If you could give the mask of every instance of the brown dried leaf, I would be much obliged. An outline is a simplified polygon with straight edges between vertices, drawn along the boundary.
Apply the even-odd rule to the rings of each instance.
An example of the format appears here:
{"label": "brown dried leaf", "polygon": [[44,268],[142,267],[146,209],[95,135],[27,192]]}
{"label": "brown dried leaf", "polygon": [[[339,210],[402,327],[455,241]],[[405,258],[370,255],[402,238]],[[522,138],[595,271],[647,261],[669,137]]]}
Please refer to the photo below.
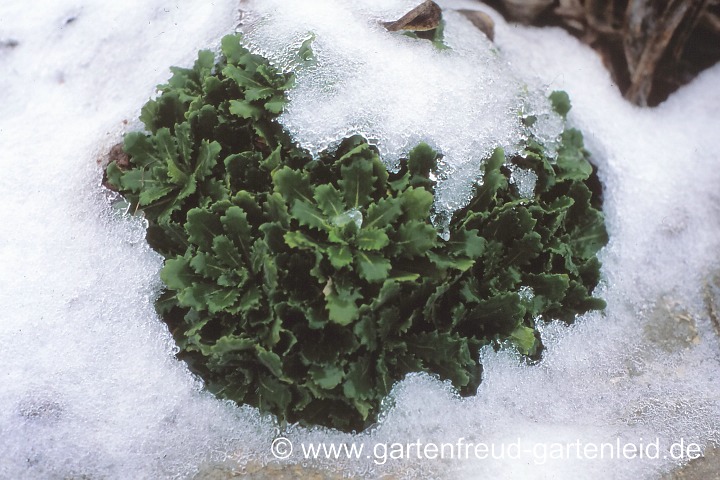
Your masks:
{"label": "brown dried leaf", "polygon": [[427,0],[406,14],[398,20],[393,22],[384,22],[383,24],[388,31],[398,31],[402,30],[419,31],[425,31],[432,30],[438,27],[442,16],[441,8],[432,0]]}

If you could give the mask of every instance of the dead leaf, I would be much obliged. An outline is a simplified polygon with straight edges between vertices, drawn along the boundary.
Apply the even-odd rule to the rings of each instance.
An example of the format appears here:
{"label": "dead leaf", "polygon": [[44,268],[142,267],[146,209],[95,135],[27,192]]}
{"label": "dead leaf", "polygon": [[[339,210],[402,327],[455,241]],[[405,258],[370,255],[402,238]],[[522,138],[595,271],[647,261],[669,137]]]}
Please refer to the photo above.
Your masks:
{"label": "dead leaf", "polygon": [[433,0],[427,0],[406,14],[398,20],[393,22],[384,22],[383,24],[388,31],[398,31],[402,30],[417,31],[425,31],[432,30],[438,27],[442,14],[441,9]]}

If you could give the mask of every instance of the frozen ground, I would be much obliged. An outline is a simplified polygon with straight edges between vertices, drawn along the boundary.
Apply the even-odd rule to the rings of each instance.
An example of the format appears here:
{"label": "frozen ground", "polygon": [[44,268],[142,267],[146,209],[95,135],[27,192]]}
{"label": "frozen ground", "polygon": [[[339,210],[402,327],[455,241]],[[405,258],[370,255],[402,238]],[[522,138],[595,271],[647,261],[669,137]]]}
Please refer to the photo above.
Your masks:
{"label": "frozen ground", "polygon": [[[0,4],[0,352],[3,382],[0,394],[0,478],[184,478],[211,462],[238,464],[271,460],[272,422],[251,409],[232,407],[205,394],[183,365],[174,360],[172,341],[151,306],[160,286],[161,259],[146,247],[142,222],[111,211],[96,160],[130,128],[154,85],[167,79],[169,65],[191,63],[198,49],[212,46],[238,23],[236,1],[195,2],[62,0],[34,4],[9,0]],[[544,332],[549,349],[540,365],[525,368],[509,353],[485,354],[486,377],[476,397],[459,400],[442,384],[422,375],[399,384],[390,409],[376,431],[354,437],[329,432],[294,430],[286,435],[298,445],[303,441],[362,441],[370,447],[376,442],[453,442],[520,443],[539,454],[553,443],[661,442],[660,459],[600,460],[573,458],[540,462],[537,454],[511,460],[388,460],[383,466],[372,460],[313,462],[318,466],[374,476],[389,472],[404,476],[487,478],[651,479],[674,467],[668,446],[680,440],[702,444],[720,440],[720,351],[708,310],[713,290],[707,284],[719,270],[717,254],[720,249],[720,157],[714,144],[720,125],[720,66],[714,66],[655,110],[641,110],[624,103],[594,54],[561,31],[509,27],[496,17],[496,45],[514,76],[541,89],[566,89],[574,104],[569,120],[584,131],[605,188],[605,207],[612,242],[603,252],[607,312],[581,319],[572,329],[550,324]],[[462,19],[449,14],[449,28],[469,32]],[[470,7],[475,2],[445,1],[444,7]],[[409,2],[396,1],[383,8],[402,8]],[[368,11],[384,2],[368,1]]]}

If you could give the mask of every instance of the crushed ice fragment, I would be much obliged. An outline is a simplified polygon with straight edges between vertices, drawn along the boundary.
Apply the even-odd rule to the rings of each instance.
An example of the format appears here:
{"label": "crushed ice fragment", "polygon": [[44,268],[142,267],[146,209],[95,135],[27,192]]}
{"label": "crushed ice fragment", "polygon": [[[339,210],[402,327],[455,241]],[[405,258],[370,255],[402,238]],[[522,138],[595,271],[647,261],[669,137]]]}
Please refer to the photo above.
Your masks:
{"label": "crushed ice fragment", "polygon": [[510,183],[515,186],[520,196],[526,199],[530,199],[534,196],[535,192],[536,183],[538,179],[537,174],[533,171],[529,169],[525,169],[509,163],[508,168],[511,170]]}
{"label": "crushed ice fragment", "polygon": [[358,229],[362,227],[363,220],[363,216],[361,211],[357,208],[353,208],[342,213],[332,218],[332,222],[337,226],[341,227],[351,222],[354,222]]}

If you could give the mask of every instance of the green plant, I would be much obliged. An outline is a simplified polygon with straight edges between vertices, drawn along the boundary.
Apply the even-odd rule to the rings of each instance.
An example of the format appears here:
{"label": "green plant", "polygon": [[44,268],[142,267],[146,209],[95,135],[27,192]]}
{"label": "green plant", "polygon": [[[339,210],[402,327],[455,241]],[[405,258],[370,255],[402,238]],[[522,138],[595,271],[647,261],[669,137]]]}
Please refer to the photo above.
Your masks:
{"label": "green plant", "polygon": [[[537,354],[540,347],[534,321],[541,316],[572,321],[576,314],[605,306],[590,294],[600,278],[596,253],[607,240],[598,197],[591,192],[593,174],[579,131],[565,130],[556,163],[547,158],[543,145],[531,138],[522,157],[507,158],[500,148],[481,166],[483,179],[469,205],[452,215],[448,241],[443,241],[430,221],[438,153],[423,143],[412,150],[396,174],[387,171],[375,148],[359,137],[346,138],[337,150],[313,158],[297,147],[274,119],[282,110],[293,77],[280,73],[241,46],[239,36],[225,37],[220,58],[203,51],[192,69],[174,68],[169,84],[160,86],[161,95],[144,106],[141,117],[149,133],[128,133],[123,144],[132,166],[124,171],[114,162],[107,167],[107,178],[149,222],[148,242],[167,259],[160,275],[168,288],[156,304],[181,349],[179,354],[215,394],[277,414],[281,419],[351,429],[363,429],[375,420],[380,403],[394,383],[410,372],[429,371],[451,381],[462,393],[472,393],[480,382],[479,348],[485,344],[510,341],[525,355]],[[524,198],[510,180],[512,168],[532,171],[537,179],[532,197]],[[551,98],[562,115],[570,108],[566,94],[556,93]],[[305,45],[300,58],[312,57]]]}

